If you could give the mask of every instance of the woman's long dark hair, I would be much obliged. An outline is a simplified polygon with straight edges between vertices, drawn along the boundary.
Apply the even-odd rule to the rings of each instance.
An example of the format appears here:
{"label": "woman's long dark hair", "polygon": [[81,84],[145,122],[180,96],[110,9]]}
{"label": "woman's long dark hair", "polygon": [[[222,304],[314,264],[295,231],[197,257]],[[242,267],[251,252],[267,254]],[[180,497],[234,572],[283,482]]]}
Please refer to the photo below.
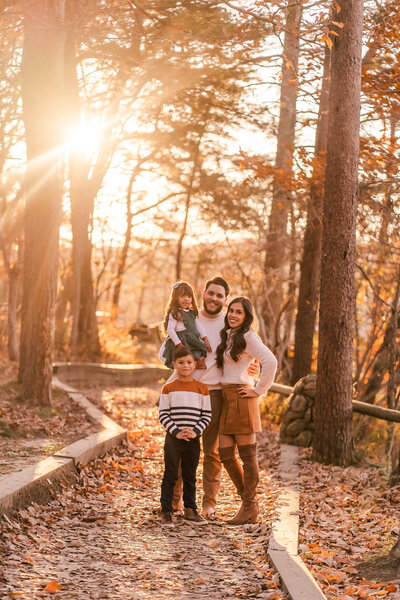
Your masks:
{"label": "woman's long dark hair", "polygon": [[183,317],[181,309],[179,306],[178,301],[179,297],[183,295],[187,295],[191,296],[191,308],[197,318],[198,314],[198,308],[196,300],[194,294],[193,289],[190,284],[183,281],[178,281],[172,288],[168,304],[166,308],[164,322],[164,326],[165,334],[167,330],[168,321],[170,313],[177,321],[183,321]]}
{"label": "woman's long dark hair", "polygon": [[227,347],[228,332],[231,328],[228,323],[228,313],[232,304],[236,303],[240,303],[244,309],[245,315],[244,321],[240,327],[236,328],[231,338],[230,355],[234,362],[237,362],[246,347],[246,342],[244,336],[245,333],[251,329],[251,326],[254,320],[254,310],[251,301],[245,297],[236,297],[229,303],[227,313],[225,317],[225,324],[220,334],[221,338],[221,342],[217,348],[216,353],[216,361],[219,368],[223,368],[224,357],[224,353]]}

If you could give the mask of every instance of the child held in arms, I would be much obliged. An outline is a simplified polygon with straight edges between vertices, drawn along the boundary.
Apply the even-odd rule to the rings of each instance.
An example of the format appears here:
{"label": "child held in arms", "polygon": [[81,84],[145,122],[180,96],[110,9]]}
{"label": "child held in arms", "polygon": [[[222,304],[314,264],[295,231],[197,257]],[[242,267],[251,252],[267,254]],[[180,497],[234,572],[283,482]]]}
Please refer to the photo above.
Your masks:
{"label": "child held in arms", "polygon": [[167,367],[172,368],[173,355],[176,348],[185,346],[191,349],[197,362],[196,368],[201,369],[205,369],[205,359],[207,352],[211,352],[211,347],[205,332],[199,321],[198,314],[198,309],[193,289],[187,282],[179,281],[173,285],[169,301],[165,312],[164,329],[168,336],[162,345],[159,354],[160,359]]}
{"label": "child held in arms", "polygon": [[176,379],[164,385],[161,392],[159,406],[159,419],[166,431],[166,435],[164,447],[164,460],[165,468],[161,486],[162,525],[167,526],[174,526],[172,502],[175,482],[178,478],[178,468],[181,463],[183,486],[184,520],[195,525],[202,525],[208,523],[197,513],[196,496],[196,474],[200,453],[200,438],[211,419],[211,409],[209,392],[207,386],[192,378],[196,365],[193,351],[186,347],[179,347],[175,349],[173,360],[173,366],[177,375]]}

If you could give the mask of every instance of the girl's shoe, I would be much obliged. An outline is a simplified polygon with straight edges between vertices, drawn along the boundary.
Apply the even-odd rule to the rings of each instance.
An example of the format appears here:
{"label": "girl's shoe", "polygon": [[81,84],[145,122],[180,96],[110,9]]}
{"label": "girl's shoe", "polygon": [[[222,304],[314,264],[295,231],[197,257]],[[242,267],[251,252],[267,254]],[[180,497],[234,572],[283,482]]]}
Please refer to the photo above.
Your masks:
{"label": "girl's shoe", "polygon": [[196,364],[196,368],[199,369],[206,369],[205,358],[206,357],[202,356],[197,360]]}

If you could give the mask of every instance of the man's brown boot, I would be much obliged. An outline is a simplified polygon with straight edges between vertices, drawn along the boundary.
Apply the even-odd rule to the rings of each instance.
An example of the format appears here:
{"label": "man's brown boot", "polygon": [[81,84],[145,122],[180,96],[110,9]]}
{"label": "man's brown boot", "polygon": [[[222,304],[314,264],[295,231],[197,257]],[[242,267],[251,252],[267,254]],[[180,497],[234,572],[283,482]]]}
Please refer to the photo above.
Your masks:
{"label": "man's brown boot", "polygon": [[238,451],[243,463],[244,481],[244,488],[242,505],[235,517],[226,522],[231,525],[241,525],[249,523],[256,523],[259,511],[256,495],[257,486],[259,481],[259,473],[256,444],[248,444],[250,445],[239,446]]}
{"label": "man's brown boot", "polygon": [[236,455],[236,446],[229,446],[227,447],[219,448],[219,453],[221,461],[223,464],[239,495],[242,499],[244,488],[244,475],[242,467],[239,462]]}

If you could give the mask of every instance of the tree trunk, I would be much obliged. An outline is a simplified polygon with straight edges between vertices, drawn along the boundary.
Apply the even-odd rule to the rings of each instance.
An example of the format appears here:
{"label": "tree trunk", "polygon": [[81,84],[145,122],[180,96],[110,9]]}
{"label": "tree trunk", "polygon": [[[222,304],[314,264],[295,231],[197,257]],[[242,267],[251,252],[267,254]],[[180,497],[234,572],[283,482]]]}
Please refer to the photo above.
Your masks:
{"label": "tree trunk", "polygon": [[81,273],[81,286],[80,309],[78,327],[77,347],[79,355],[94,356],[99,355],[101,350],[98,332],[96,313],[96,300],[94,294],[91,264],[92,247],[90,238],[88,238],[88,243],[85,243]]}
{"label": "tree trunk", "polygon": [[[386,326],[382,343],[373,360],[370,375],[366,384],[358,386],[362,389],[362,395],[366,402],[374,403],[377,394],[381,388],[384,376],[388,369],[389,359],[389,347],[391,334],[392,320],[390,319]],[[386,262],[391,251],[390,245],[388,245],[388,229],[393,219],[392,179],[397,170],[397,163],[394,157],[391,157],[386,167],[386,173],[387,183],[385,187],[385,193],[379,235],[378,261],[383,264]],[[393,115],[390,121],[390,136],[391,144],[396,144],[396,128],[397,120]],[[378,303],[376,299],[371,310],[371,316],[372,328],[374,328],[376,320],[379,318]],[[379,297],[381,287],[379,278],[375,287],[375,295]]]}
{"label": "tree trunk", "polygon": [[27,164],[25,184],[25,202],[23,283],[19,377],[22,384],[21,398],[42,405],[50,405],[53,355],[53,337],[57,281],[59,225],[61,216],[62,189],[60,174],[60,147],[62,143],[62,106],[64,70],[64,2],[56,0],[25,0],[23,4],[24,20],[24,43],[22,65],[22,94],[27,150]]}
{"label": "tree trunk", "polygon": [[390,319],[386,325],[383,340],[373,360],[371,369],[371,373],[365,386],[360,393],[360,397],[362,397],[364,402],[374,404],[375,402],[376,396],[382,387],[382,382],[386,373],[387,373],[390,359],[390,344],[392,333],[392,319]]}
{"label": "tree trunk", "polygon": [[8,303],[8,355],[10,360],[15,361],[19,361],[18,320],[18,302],[19,294],[20,272],[20,266],[16,264],[10,266],[9,272]]}
{"label": "tree trunk", "polygon": [[296,103],[298,84],[297,76],[299,51],[299,33],[302,11],[302,0],[295,0],[288,6],[286,22],[283,57],[280,109],[274,179],[273,184],[273,197],[266,240],[266,252],[264,268],[265,290],[263,317],[268,342],[271,347],[276,348],[275,329],[276,321],[280,312],[283,294],[282,283],[285,278],[282,272],[286,265],[287,229],[288,214],[292,201],[291,183],[292,179],[292,165],[295,137],[296,111]]}
{"label": "tree trunk", "polygon": [[[397,340],[397,336],[399,316],[400,280],[400,266],[398,270],[397,285],[394,299],[392,305],[392,312],[390,322],[389,351],[389,359],[388,370],[389,374],[387,392],[387,405],[389,409],[397,409],[398,397],[396,394],[397,388],[397,379],[396,366],[399,356],[399,350]],[[398,435],[396,438],[393,423],[388,425],[388,452],[391,462],[390,484],[395,486],[400,480],[400,445]]]}
{"label": "tree trunk", "polygon": [[321,254],[322,226],[322,208],[324,188],[324,181],[328,135],[329,84],[330,80],[330,49],[326,46],[316,135],[314,165],[311,179],[309,204],[306,227],[304,238],[303,254],[300,267],[300,279],[296,320],[295,327],[295,346],[292,377],[293,386],[301,378],[311,372],[313,342],[318,304]]}
{"label": "tree trunk", "polygon": [[[94,198],[96,194],[92,195],[88,181],[90,167],[87,159],[79,148],[74,147],[70,150],[69,161],[70,196],[71,202],[71,220],[73,239],[73,251],[72,249],[74,287],[72,309],[72,323],[70,339],[71,352],[78,355],[83,354],[96,355],[100,353],[100,345],[95,314],[96,306],[93,289],[93,281],[91,267],[91,255],[92,251],[90,233],[90,227]],[[79,89],[76,68],[75,34],[72,26],[68,33],[66,44],[66,86],[68,101],[68,121],[71,128],[79,127],[81,120]],[[73,22],[73,14],[69,12],[68,21]],[[70,3],[71,12],[76,3]]]}
{"label": "tree trunk", "polygon": [[9,252],[1,224],[1,217],[0,220],[0,244],[3,256],[5,269],[8,277],[7,310],[7,325],[8,347],[8,356],[11,361],[19,361],[18,317],[18,309],[20,284],[21,264],[21,252],[22,244],[20,239],[18,242],[18,255],[16,264],[12,264],[10,260]]}
{"label": "tree trunk", "polygon": [[289,252],[290,263],[288,269],[289,279],[287,289],[287,297],[282,306],[281,311],[283,317],[283,326],[284,336],[281,338],[278,330],[281,319],[277,322],[276,329],[276,338],[280,344],[278,346],[279,354],[276,354],[278,362],[281,366],[281,377],[282,381],[288,381],[291,377],[291,361],[288,355],[288,350],[291,342],[294,318],[295,314],[295,300],[297,285],[296,277],[297,257],[297,253],[296,249],[297,243],[297,234],[295,225],[297,218],[294,212],[294,205],[290,210],[291,231],[290,234],[290,254]]}
{"label": "tree trunk", "polygon": [[389,324],[390,332],[388,343],[389,350],[388,373],[387,401],[387,405],[389,409],[397,408],[396,401],[397,377],[396,370],[396,366],[399,356],[399,348],[397,342],[397,336],[399,320],[400,279],[400,267],[398,267],[396,292],[393,300],[390,320]]}
{"label": "tree trunk", "polygon": [[193,189],[194,180],[199,166],[200,148],[202,140],[206,127],[210,108],[208,106],[205,113],[203,125],[202,125],[194,152],[192,169],[187,189],[185,205],[185,214],[181,232],[178,241],[176,259],[176,279],[180,281],[182,268],[182,257],[183,241],[186,234],[189,212]]}
{"label": "tree trunk", "polygon": [[57,350],[66,351],[68,321],[68,316],[67,309],[69,304],[72,308],[73,300],[73,293],[74,289],[73,280],[72,261],[70,260],[66,266],[59,287],[56,306],[55,321],[55,345]]}
{"label": "tree trunk", "polygon": [[313,455],[315,459],[321,462],[345,465],[351,465],[353,458],[352,421],[352,374],[355,290],[354,282],[356,209],[357,205],[360,109],[361,57],[363,7],[362,0],[351,0],[341,4],[340,15],[334,10],[333,20],[344,23],[343,29],[337,28],[338,36],[333,36],[329,109],[328,142],[323,222],[318,364],[315,406],[315,429]]}
{"label": "tree trunk", "polygon": [[120,294],[122,283],[122,278],[125,271],[132,233],[132,222],[133,218],[132,209],[132,200],[131,200],[133,184],[137,175],[137,170],[135,169],[130,178],[126,197],[127,215],[127,226],[125,236],[124,244],[121,250],[118,265],[116,280],[113,287],[112,304],[112,318],[117,319]]}

